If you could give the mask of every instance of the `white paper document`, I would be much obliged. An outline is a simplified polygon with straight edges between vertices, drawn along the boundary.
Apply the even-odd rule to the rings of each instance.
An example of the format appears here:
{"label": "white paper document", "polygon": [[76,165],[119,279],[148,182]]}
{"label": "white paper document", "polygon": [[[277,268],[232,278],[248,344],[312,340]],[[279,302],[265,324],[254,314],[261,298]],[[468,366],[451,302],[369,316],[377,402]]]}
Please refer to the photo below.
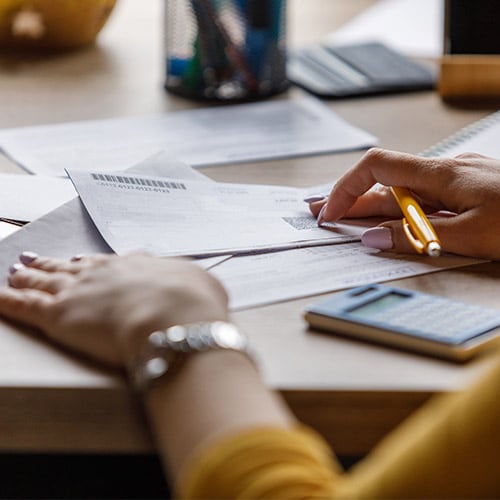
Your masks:
{"label": "white paper document", "polygon": [[444,0],[379,0],[343,26],[329,35],[328,42],[335,44],[348,44],[372,41],[379,41],[410,56],[438,58],[443,54],[444,26]]}
{"label": "white paper document", "polygon": [[377,250],[368,248],[358,242],[353,243],[310,248],[251,256],[234,257],[213,268],[209,272],[221,281],[228,293],[231,310],[239,310],[353,287],[371,283],[377,283],[479,263],[484,261],[464,257],[443,255],[439,258],[382,253]]}
{"label": "white paper document", "polygon": [[311,98],[293,100],[279,100],[166,113],[159,115],[143,116],[0,130],[0,149],[22,167],[34,173],[64,177],[66,168],[103,171],[124,170],[161,149],[195,167],[211,165],[255,161],[367,148],[377,143],[374,136],[347,123],[319,101]]}
{"label": "white paper document", "polygon": [[[5,283],[9,266],[18,261],[18,257],[21,252],[28,250],[44,255],[67,259],[77,254],[112,253],[111,249],[106,243],[96,228],[82,204],[80,198],[75,195],[75,198],[36,220],[22,227],[13,234],[0,241],[0,282]],[[145,174],[196,180],[209,183],[213,182],[208,177],[162,152],[143,161],[127,171],[142,175]],[[228,258],[222,258],[196,261],[203,267],[210,267]],[[7,236],[7,231],[4,232],[0,237]],[[71,184],[70,180],[65,180]]]}
{"label": "white paper document", "polygon": [[344,242],[358,240],[367,225],[355,220],[352,224],[341,223],[331,224],[329,229],[318,228],[316,220],[310,213],[307,205],[303,200],[311,190],[291,187],[200,182],[180,179],[176,180],[157,177],[68,170],[70,177],[94,223],[109,246],[118,254],[139,250],[144,250],[160,256],[209,256],[247,253]]}
{"label": "white paper document", "polygon": [[76,197],[77,194],[71,182],[67,179],[56,178],[47,176],[7,174],[0,173],[0,217],[25,222],[30,222],[53,210],[59,206]]}

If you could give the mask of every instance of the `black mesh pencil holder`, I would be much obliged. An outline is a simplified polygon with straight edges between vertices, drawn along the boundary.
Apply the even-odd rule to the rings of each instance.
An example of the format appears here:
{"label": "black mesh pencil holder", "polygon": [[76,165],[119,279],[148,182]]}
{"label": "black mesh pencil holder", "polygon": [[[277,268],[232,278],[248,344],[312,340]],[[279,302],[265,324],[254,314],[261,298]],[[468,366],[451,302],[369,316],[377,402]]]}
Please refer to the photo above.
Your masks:
{"label": "black mesh pencil holder", "polygon": [[171,92],[192,98],[225,101],[239,101],[259,99],[281,92],[289,86],[286,76],[286,0],[165,0],[165,24],[166,88]]}

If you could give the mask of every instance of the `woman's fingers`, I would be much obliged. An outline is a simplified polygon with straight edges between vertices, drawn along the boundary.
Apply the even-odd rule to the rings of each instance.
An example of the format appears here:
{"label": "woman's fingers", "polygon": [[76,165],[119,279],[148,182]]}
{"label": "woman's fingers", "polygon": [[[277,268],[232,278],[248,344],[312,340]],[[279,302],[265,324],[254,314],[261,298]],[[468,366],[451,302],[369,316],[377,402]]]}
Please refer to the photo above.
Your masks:
{"label": "woman's fingers", "polygon": [[112,366],[117,367],[122,366],[121,354],[115,343],[114,339],[108,331],[104,331],[88,319],[93,311],[86,308],[80,309],[73,307],[69,309],[54,296],[48,293],[35,289],[18,289],[3,287],[0,291],[0,315],[10,320],[17,321],[40,330],[50,339],[65,347]]}
{"label": "woman's fingers", "polygon": [[[378,217],[403,217],[402,211],[397,203],[395,198],[388,187],[380,184],[375,184],[369,191],[357,198],[352,207],[350,207],[343,217],[348,218],[360,218],[377,216]],[[318,217],[322,208],[328,200],[324,199],[310,204],[310,210],[315,217]],[[435,203],[433,207],[421,200],[417,199],[426,213],[433,213],[437,211],[442,207]]]}
{"label": "woman's fingers", "polygon": [[[388,186],[402,186],[407,187],[427,199],[438,200],[441,187],[446,184],[450,173],[449,164],[454,160],[440,160],[418,157],[403,153],[378,149],[372,149],[348,172],[336,183],[328,199],[322,215],[325,221],[335,221],[345,216],[356,203],[359,197],[365,193],[373,186],[378,183]],[[373,215],[382,215],[379,210]],[[369,207],[377,208],[370,204]],[[384,198],[388,203],[388,198]]]}
{"label": "woman's fingers", "polygon": [[33,252],[25,251],[19,257],[20,263],[13,264],[10,269],[10,275],[8,280],[10,287],[21,289],[33,289],[38,290],[52,294],[56,294],[75,283],[76,276],[82,271],[90,268],[111,258],[111,256],[100,254],[91,256],[79,257],[78,259],[69,261],[55,258],[40,256]]}
{"label": "woman's fingers", "polygon": [[31,251],[25,251],[20,254],[19,260],[22,264],[31,268],[35,268],[47,272],[62,272],[75,273],[79,272],[80,268],[78,264],[66,260],[41,256]]}
{"label": "woman's fingers", "polygon": [[100,262],[103,262],[111,257],[111,255],[102,254],[90,255],[75,255],[72,259],[68,260],[61,259],[43,256],[39,256],[36,252],[26,251],[20,254],[19,259],[22,264],[31,268],[35,268],[47,272],[64,272],[72,274],[76,274],[83,270]]}
{"label": "woman's fingers", "polygon": [[352,207],[346,212],[345,217],[350,218],[368,217],[376,215],[377,216],[381,216],[396,217],[401,215],[401,209],[398,205],[394,197],[387,186],[376,184],[367,192],[356,200]]}
{"label": "woman's fingers", "polygon": [[11,267],[10,271],[11,273],[8,279],[9,285],[14,288],[21,289],[30,289],[39,290],[51,294],[56,294],[73,283],[75,279],[71,273],[65,272],[47,272],[34,268],[30,268],[20,264],[16,264]]}
{"label": "woman's fingers", "polygon": [[[489,259],[495,258],[496,247],[499,243],[495,241],[487,242],[484,237],[485,229],[483,225],[482,218],[474,216],[474,214],[468,212],[457,216],[432,218],[430,220],[440,240],[444,252]],[[416,253],[405,235],[401,219],[398,220],[389,221],[368,230],[362,235],[362,241],[366,246],[386,251],[393,251],[401,253]]]}
{"label": "woman's fingers", "polygon": [[50,294],[37,290],[20,290],[4,287],[0,289],[0,315],[13,320],[19,321],[32,326],[43,328],[46,326],[48,312],[52,304],[53,298]]}

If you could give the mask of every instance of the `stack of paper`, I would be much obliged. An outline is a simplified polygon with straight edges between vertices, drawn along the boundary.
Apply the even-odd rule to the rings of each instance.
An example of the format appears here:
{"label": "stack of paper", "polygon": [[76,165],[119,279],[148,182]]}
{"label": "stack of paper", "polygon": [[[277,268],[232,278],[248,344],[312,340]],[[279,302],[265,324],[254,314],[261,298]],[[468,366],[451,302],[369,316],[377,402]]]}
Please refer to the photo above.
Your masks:
{"label": "stack of paper", "polygon": [[[327,194],[332,186],[301,189],[291,187],[216,183],[171,157],[175,151],[195,165],[223,163],[336,151],[369,146],[375,142],[373,137],[345,123],[316,101],[274,101],[219,110],[199,110],[168,115],[0,131],[0,146],[29,171],[62,176],[66,167],[80,196],[40,217],[49,207],[31,206],[35,211],[23,214],[5,209],[4,215],[35,221],[0,242],[0,271],[5,279],[8,268],[24,249],[67,259],[78,253],[113,252],[120,254],[139,249],[163,256],[213,257],[197,262],[219,278],[229,292],[231,309],[240,309],[373,282],[405,277],[479,262],[475,260],[451,256],[438,259],[389,255],[365,248],[357,241],[366,227],[366,222],[334,224],[327,228],[318,228],[303,199],[312,194]],[[124,167],[166,146],[170,153],[150,158],[137,167],[125,171]],[[54,193],[56,184],[40,177],[34,182],[42,193]],[[68,179],[53,179],[64,191],[68,186]],[[74,196],[72,189],[62,196]]]}
{"label": "stack of paper", "polygon": [[[242,309],[345,288],[371,282],[379,282],[473,264],[480,261],[453,256],[442,257],[438,259],[382,254],[357,242],[346,243],[354,237],[313,228],[311,221],[303,230],[295,228],[295,236],[302,231],[318,231],[327,238],[317,240],[321,246],[238,257],[224,256],[196,261],[202,266],[209,269],[223,284],[229,293],[231,310]],[[23,250],[32,250],[44,255],[69,258],[77,253],[112,252],[112,250],[96,228],[79,198],[77,198],[49,213],[0,242],[0,272],[5,279],[9,267]],[[167,232],[172,214],[150,202],[152,191],[131,189],[132,193],[137,196],[135,209],[118,206],[118,213],[112,214],[108,196],[103,205],[99,204],[94,191],[93,210],[99,214],[95,220],[112,245],[117,244],[137,248],[145,248],[139,226],[129,227],[130,217],[140,218],[152,212],[156,223],[155,239],[167,240],[167,246],[175,244],[179,233],[189,233],[198,249],[207,247],[191,224],[178,225],[175,232]],[[226,194],[221,186],[186,166],[160,155],[123,174],[146,181],[153,180],[195,186],[199,192],[205,184],[205,192],[222,197],[235,195],[231,187]],[[286,211],[280,205],[298,210],[304,220],[313,221],[300,197],[328,191],[326,185],[307,190],[279,187],[259,186],[257,190],[260,196],[272,194],[263,205],[264,218],[270,218],[276,225]],[[226,245],[228,230],[219,227],[215,240],[218,245]],[[246,227],[240,216],[236,233],[242,233]],[[220,205],[220,200],[210,204],[210,196],[203,201],[213,208]],[[326,245],[329,237],[345,244]],[[103,184],[101,194],[106,193],[106,189],[117,189]],[[103,223],[103,214],[110,218],[111,224]],[[249,210],[242,201],[238,210]],[[363,231],[360,227],[351,226],[350,231]],[[157,201],[165,197],[166,193],[158,193]],[[249,197],[254,187],[246,186]],[[128,232],[124,244],[120,236]],[[121,224],[112,223],[117,219],[122,220]],[[255,233],[259,227],[249,228]],[[262,244],[262,239],[257,239],[258,246]],[[112,179],[108,184],[115,185]],[[194,215],[201,215],[197,210]]]}
{"label": "stack of paper", "polygon": [[[373,221],[354,221],[332,224],[328,229],[320,228],[303,200],[312,192],[328,192],[325,185],[303,190],[290,187],[215,183],[120,173],[111,174],[70,170],[69,174],[86,208],[104,239],[116,253],[123,254],[140,249],[162,256],[199,256],[225,255],[234,257],[222,262],[210,263],[211,271],[224,285],[229,295],[231,309],[241,309],[373,282],[378,282],[471,264],[473,260],[453,256],[436,259],[389,254],[381,256],[378,250],[370,249],[356,241]],[[244,253],[257,255],[237,256]]]}

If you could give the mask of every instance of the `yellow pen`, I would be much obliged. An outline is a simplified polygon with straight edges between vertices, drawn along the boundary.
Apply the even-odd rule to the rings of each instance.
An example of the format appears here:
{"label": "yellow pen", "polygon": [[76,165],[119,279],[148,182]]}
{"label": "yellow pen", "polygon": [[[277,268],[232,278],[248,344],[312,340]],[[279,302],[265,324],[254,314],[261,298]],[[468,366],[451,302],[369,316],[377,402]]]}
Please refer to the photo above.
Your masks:
{"label": "yellow pen", "polygon": [[407,188],[397,187],[390,187],[391,191],[395,198],[403,213],[404,217],[402,221],[405,234],[407,238],[415,250],[419,253],[426,253],[432,257],[438,257],[441,253],[441,244],[435,231],[428,219],[419,205]]}

